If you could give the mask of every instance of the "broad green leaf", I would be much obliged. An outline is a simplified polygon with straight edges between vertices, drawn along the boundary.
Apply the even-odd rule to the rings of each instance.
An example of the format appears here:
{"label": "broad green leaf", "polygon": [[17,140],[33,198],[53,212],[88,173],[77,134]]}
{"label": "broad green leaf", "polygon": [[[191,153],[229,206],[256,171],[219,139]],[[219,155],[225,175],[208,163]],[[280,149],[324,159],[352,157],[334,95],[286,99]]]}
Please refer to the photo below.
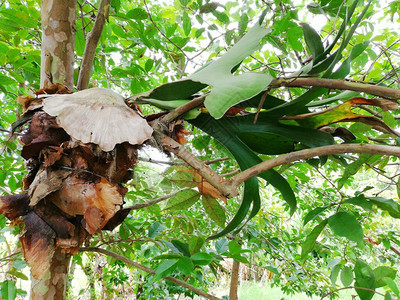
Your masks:
{"label": "broad green leaf", "polygon": [[315,219],[316,218],[327,209],[331,206],[324,206],[322,207],[318,207],[307,213],[308,214],[305,216],[303,221],[303,225],[305,225],[309,222]]}
{"label": "broad green leaf", "polygon": [[200,251],[201,247],[204,245],[205,241],[205,239],[204,238],[199,236],[192,235],[189,237],[189,241],[188,241],[190,253],[192,255],[197,252]]}
{"label": "broad green leaf", "polygon": [[330,275],[330,277],[332,284],[336,284],[336,282],[338,278],[340,271],[342,267],[342,265],[343,264],[339,263],[335,265],[334,265],[331,270]]}
{"label": "broad green leaf", "polygon": [[365,210],[370,211],[372,208],[372,203],[366,199],[364,195],[362,194],[355,197],[345,200],[344,203],[347,203],[359,206],[363,208]]}
{"label": "broad green leaf", "polygon": [[191,256],[191,258],[194,264],[197,265],[207,265],[213,261],[214,259],[215,258],[211,255],[207,253],[203,252],[198,252]]}
{"label": "broad green leaf", "polygon": [[185,275],[189,275],[194,269],[194,264],[192,260],[188,257],[181,257],[177,263],[177,269]]}
{"label": "broad green leaf", "polygon": [[1,298],[5,300],[12,300],[16,299],[17,291],[17,289],[14,281],[9,280],[5,280],[7,281],[2,282],[1,287]]}
{"label": "broad green leaf", "polygon": [[165,208],[166,209],[170,209],[174,211],[187,209],[197,202],[200,198],[200,194],[197,191],[189,189],[191,190],[184,190],[176,194],[169,199]]}
{"label": "broad green leaf", "polygon": [[218,254],[221,254],[228,251],[229,249],[229,241],[225,238],[221,238],[215,242],[215,248]]}
{"label": "broad green leaf", "polygon": [[160,223],[158,222],[154,222],[154,223],[150,225],[148,231],[148,235],[150,238],[154,238],[160,235],[163,230],[164,230],[164,226]]}
{"label": "broad green leaf", "polygon": [[326,219],[316,226],[314,228],[307,237],[303,244],[302,243],[302,248],[301,255],[302,259],[305,259],[306,255],[313,250],[317,239],[320,234],[325,227],[328,222],[328,220]]}
{"label": "broad green leaf", "polygon": [[143,8],[137,7],[127,12],[126,16],[127,18],[131,18],[137,20],[143,20],[148,18],[148,16],[147,12]]}
{"label": "broad green leaf", "polygon": [[183,29],[186,36],[189,36],[190,34],[192,25],[191,22],[190,18],[186,12],[183,15],[182,19],[183,21]]}
{"label": "broad green leaf", "polygon": [[228,248],[231,255],[236,255],[242,252],[241,246],[237,241],[233,240],[234,241],[230,241],[228,245]]}
{"label": "broad green leaf", "polygon": [[255,51],[260,47],[260,40],[271,30],[263,28],[257,23],[247,34],[224,55],[220,58],[188,77],[189,79],[203,83],[212,86],[211,94],[207,97],[204,104],[210,113],[214,118],[221,118],[230,107],[240,102],[251,98],[267,88],[272,79],[271,75],[260,73],[244,73],[236,76],[231,74],[231,70],[236,66],[244,59]]}
{"label": "broad green leaf", "polygon": [[176,240],[171,240],[172,243],[175,247],[177,249],[185,256],[190,257],[190,254],[189,245],[180,241]]}
{"label": "broad green leaf", "polygon": [[169,260],[162,262],[157,268],[155,274],[155,276],[157,279],[161,279],[162,277],[166,277],[170,275],[176,270],[177,266],[178,260]]}
{"label": "broad green leaf", "polygon": [[340,276],[341,281],[343,285],[344,286],[346,287],[350,285],[353,281],[353,272],[352,268],[348,266],[344,266],[341,271]]}
{"label": "broad green leaf", "polygon": [[355,175],[359,170],[373,155],[374,154],[362,153],[364,154],[360,154],[358,159],[352,163],[348,165],[347,165],[341,178],[339,179],[338,184],[338,189],[341,189],[351,176]]}
{"label": "broad green leaf", "polygon": [[261,133],[257,132],[251,133],[242,133],[238,132],[238,137],[250,148],[257,153],[270,155],[281,154],[293,151],[294,149],[294,141],[285,137],[268,133]]}
{"label": "broad green leaf", "polygon": [[203,194],[202,199],[202,203],[205,210],[208,216],[221,227],[224,228],[225,226],[226,218],[225,211],[221,206],[217,200],[212,197]]}
{"label": "broad green leaf", "polygon": [[389,287],[394,294],[398,297],[400,296],[400,292],[395,281],[391,278],[389,277],[385,277],[381,279],[384,283],[384,285]]}
{"label": "broad green leaf", "polygon": [[396,273],[398,272],[394,269],[390,267],[386,266],[379,266],[373,270],[373,273],[375,277],[376,283],[376,288],[382,287],[386,285],[386,283],[384,280],[384,278],[390,278],[394,280],[396,277]]}
{"label": "broad green leaf", "polygon": [[339,236],[345,237],[350,240],[358,243],[359,247],[363,245],[363,230],[361,226],[354,216],[349,213],[345,212],[338,212],[330,217],[328,220],[329,225],[335,234]]}
{"label": "broad green leaf", "polygon": [[395,201],[391,199],[387,199],[380,197],[368,197],[369,201],[379,207],[380,209],[385,210],[393,217],[396,218],[400,218],[400,204],[399,204]]}
{"label": "broad green leaf", "polygon": [[188,169],[189,168],[183,167],[176,167],[174,172],[172,176],[168,176],[168,179],[179,187],[183,188],[184,187],[196,187],[200,182],[200,181],[197,176]]}
{"label": "broad green leaf", "polygon": [[[376,287],[376,283],[374,275],[372,270],[369,265],[364,262],[360,260],[357,260],[357,261],[354,268],[355,278],[355,286],[357,286],[370,289],[374,291]],[[356,289],[356,291],[359,296],[362,300],[371,300],[374,295],[374,293],[366,290]]]}

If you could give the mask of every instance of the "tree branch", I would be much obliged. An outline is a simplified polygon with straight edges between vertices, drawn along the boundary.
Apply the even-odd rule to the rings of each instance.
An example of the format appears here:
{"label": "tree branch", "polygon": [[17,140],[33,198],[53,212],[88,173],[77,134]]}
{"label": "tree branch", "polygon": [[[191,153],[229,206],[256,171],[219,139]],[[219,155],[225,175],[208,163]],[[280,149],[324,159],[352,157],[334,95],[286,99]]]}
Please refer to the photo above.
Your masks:
{"label": "tree branch", "polygon": [[[95,252],[103,254],[114,258],[134,267],[143,271],[151,274],[155,274],[155,270],[151,269],[136,262],[116,253],[101,248],[95,247],[83,247],[79,249],[79,252]],[[199,295],[212,300],[221,300],[221,299],[205,292],[189,284],[184,281],[171,277],[162,277],[165,279],[190,290]]]}
{"label": "tree branch", "polygon": [[162,138],[161,139],[162,143],[166,150],[173,153],[184,161],[190,166],[198,173],[208,182],[224,195],[225,197],[230,198],[234,197],[237,193],[237,187],[232,187],[229,181],[220,176],[206,164],[186,149],[181,145],[171,138],[161,133]]}
{"label": "tree branch", "polygon": [[82,63],[80,69],[78,78],[77,87],[78,90],[83,90],[87,88],[89,84],[90,75],[93,65],[93,61],[96,49],[104,27],[105,22],[108,17],[110,5],[111,0],[101,0],[98,11],[92,30],[88,33],[86,41],[85,49],[83,55]]}
{"label": "tree branch", "polygon": [[[157,164],[176,165],[182,165],[186,166],[187,164],[183,162],[169,161],[153,160],[155,159],[149,158],[139,157],[138,160],[143,162],[147,162]],[[203,161],[203,163],[204,163],[208,165],[218,162],[225,161],[229,160],[231,158],[226,157],[224,158],[218,158],[216,159]]]}
{"label": "tree branch", "polygon": [[203,104],[203,103],[208,95],[209,94],[205,94],[192,100],[182,105],[171,111],[167,114],[160,118],[160,121],[165,124],[167,124],[176,119],[185,113]]}
{"label": "tree branch", "polygon": [[147,201],[148,202],[134,204],[134,205],[124,208],[125,209],[136,210],[144,208],[155,204],[170,198],[171,197],[182,191],[189,189],[191,189],[190,187],[186,187],[179,190],[175,191],[171,193],[155,199]]}
{"label": "tree branch", "polygon": [[365,153],[389,155],[400,157],[400,147],[381,145],[357,144],[341,144],[337,145],[333,145],[311,148],[288,153],[265,161],[245,170],[232,178],[232,189],[236,190],[239,185],[245,181],[266,171],[280,165],[290,163],[295,161],[308,159],[313,157],[344,153]]}
{"label": "tree branch", "polygon": [[348,90],[367,93],[373,95],[393,99],[400,99],[400,90],[390,88],[371,84],[368,83],[354,82],[341,79],[310,78],[309,78],[299,77],[301,78],[277,78],[272,81],[269,87],[271,88],[286,87],[297,87],[310,86],[323,87],[331,89]]}
{"label": "tree branch", "polygon": [[330,295],[338,291],[348,289],[358,289],[368,291],[372,293],[375,293],[382,296],[386,296],[385,295],[374,290],[367,288],[355,286],[347,286],[349,287],[344,287],[336,289],[327,293],[323,295],[322,294],[321,300]]}

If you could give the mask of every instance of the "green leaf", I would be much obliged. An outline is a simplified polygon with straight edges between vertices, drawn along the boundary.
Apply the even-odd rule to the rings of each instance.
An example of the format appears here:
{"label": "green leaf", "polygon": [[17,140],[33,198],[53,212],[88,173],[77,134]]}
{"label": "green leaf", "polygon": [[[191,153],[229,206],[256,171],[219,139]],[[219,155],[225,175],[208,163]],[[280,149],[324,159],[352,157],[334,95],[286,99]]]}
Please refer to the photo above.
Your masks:
{"label": "green leaf", "polygon": [[320,56],[324,51],[324,47],[323,46],[322,41],[319,35],[309,24],[305,23],[300,23],[300,24],[302,28],[304,37],[307,47],[309,50],[313,58],[313,60]]}
{"label": "green leaf", "polygon": [[363,245],[363,230],[361,226],[354,216],[349,213],[345,212],[338,212],[330,217],[328,220],[329,225],[335,234],[339,236],[345,237],[350,240],[358,243],[359,247]]}
{"label": "green leaf", "polygon": [[154,60],[150,59],[148,59],[145,64],[145,68],[146,72],[148,72],[152,69],[154,62]]}
{"label": "green leaf", "polygon": [[207,265],[213,261],[214,259],[215,258],[211,255],[207,253],[203,252],[198,252],[191,256],[191,258],[194,264],[197,265]]}
{"label": "green leaf", "polygon": [[189,237],[189,241],[188,241],[190,253],[191,255],[199,251],[204,244],[205,243],[205,239],[204,238],[199,236],[192,235]]}
{"label": "green leaf", "polygon": [[213,86],[210,94],[206,99],[204,103],[211,115],[215,118],[221,118],[228,109],[239,102],[249,99],[267,88],[272,79],[271,75],[260,73],[245,73],[235,76],[231,74],[231,70],[245,58],[257,50],[260,46],[260,40],[271,30],[263,28],[257,23],[247,34],[224,55],[220,58],[188,77],[189,79]]}
{"label": "green leaf", "polygon": [[190,257],[189,245],[178,240],[173,240],[171,241],[175,248],[185,256]]}
{"label": "green leaf", "polygon": [[183,21],[183,29],[186,36],[189,36],[191,31],[191,26],[192,26],[190,17],[189,17],[187,13],[185,12],[183,15],[182,19]]}
{"label": "green leaf", "polygon": [[376,288],[382,287],[386,285],[386,283],[384,280],[384,278],[390,278],[394,280],[396,277],[396,273],[398,272],[394,269],[390,267],[386,266],[379,266],[373,270],[373,273],[375,277],[376,283]]}
{"label": "green leaf", "polygon": [[127,12],[126,16],[129,18],[137,20],[143,20],[148,18],[148,14],[147,14],[146,10],[145,10],[141,8],[135,8]]}
{"label": "green leaf", "polygon": [[380,197],[368,197],[369,201],[374,204],[381,209],[387,211],[392,217],[396,218],[400,218],[400,204],[391,199],[387,199]]}
{"label": "green leaf", "polygon": [[161,279],[162,277],[166,277],[172,274],[176,269],[178,260],[169,260],[162,262],[157,268],[155,274],[155,278],[157,279]]}
{"label": "green leaf", "polygon": [[330,275],[331,282],[334,284],[335,284],[339,275],[339,273],[342,267],[342,264],[338,263],[333,267],[332,267]]}
{"label": "green leaf", "polygon": [[228,245],[228,248],[231,255],[236,255],[241,253],[242,251],[241,246],[237,241],[233,240],[234,241],[230,241]]}
{"label": "green leaf", "polygon": [[9,274],[16,277],[21,279],[24,280],[29,280],[29,279],[24,273],[16,271],[15,269],[10,269],[12,270],[8,271],[8,275]]}
{"label": "green leaf", "polygon": [[353,281],[353,272],[352,268],[348,266],[344,266],[341,271],[340,276],[341,281],[343,285],[344,286],[346,287],[350,285]]}
{"label": "green leaf", "polygon": [[208,216],[221,227],[223,228],[225,226],[226,218],[225,211],[221,206],[217,200],[212,197],[206,195],[202,195],[202,203],[205,210]]}
{"label": "green leaf", "polygon": [[400,296],[400,292],[395,281],[391,278],[387,277],[383,277],[382,280],[386,286],[387,286],[391,289],[393,293],[395,293],[398,298]]}
{"label": "green leaf", "polygon": [[172,211],[176,211],[183,210],[187,209],[193,205],[199,200],[200,200],[200,194],[196,191],[191,189],[189,190],[184,190],[176,194],[169,199],[165,208],[166,209],[171,209]]}
{"label": "green leaf", "polygon": [[372,203],[366,199],[364,195],[362,194],[355,197],[345,200],[344,203],[347,203],[359,206],[363,208],[365,210],[370,211],[372,208]]}
{"label": "green leaf", "polygon": [[218,254],[221,254],[228,251],[229,249],[229,241],[225,238],[224,238],[217,240],[215,243],[215,248]]}
{"label": "green leaf", "polygon": [[346,166],[346,167],[342,176],[338,182],[338,189],[341,189],[346,182],[348,181],[349,177],[350,177],[357,173],[358,171],[363,165],[365,163],[373,156],[373,154],[363,153],[364,154],[360,154],[358,159],[352,163]]}
{"label": "green leaf", "polygon": [[303,224],[304,225],[318,217],[320,214],[330,207],[331,206],[324,206],[322,207],[318,207],[307,213],[308,214],[304,217]]}
{"label": "green leaf", "polygon": [[148,231],[148,235],[150,238],[154,238],[160,235],[163,230],[164,230],[164,226],[160,223],[158,222],[154,222],[154,223],[150,225]]}
{"label": "green leaf", "polygon": [[[357,260],[357,261],[354,268],[355,278],[355,286],[357,286],[370,289],[374,291],[375,291],[376,285],[375,278],[372,270],[369,265],[364,262],[360,260]],[[356,291],[359,296],[362,300],[371,300],[374,295],[374,293],[366,290],[356,289]]]}
{"label": "green leaf", "polygon": [[2,282],[1,287],[1,298],[5,300],[14,300],[16,297],[17,293],[17,289],[14,281],[9,280],[5,280],[7,281]]}
{"label": "green leaf", "polygon": [[169,180],[174,183],[179,187],[181,188],[186,187],[196,187],[200,182],[200,181],[196,176],[196,175],[190,172],[188,172],[189,170],[185,167],[177,167],[175,172],[174,172],[172,176],[168,177]]}
{"label": "green leaf", "polygon": [[177,265],[177,269],[185,275],[189,275],[194,269],[194,264],[192,260],[188,257],[183,257],[178,261]]}
{"label": "green leaf", "polygon": [[324,219],[321,223],[314,227],[314,228],[307,237],[303,244],[302,245],[301,258],[304,259],[306,258],[307,254],[313,250],[316,243],[317,238],[325,227],[328,222],[328,219]]}

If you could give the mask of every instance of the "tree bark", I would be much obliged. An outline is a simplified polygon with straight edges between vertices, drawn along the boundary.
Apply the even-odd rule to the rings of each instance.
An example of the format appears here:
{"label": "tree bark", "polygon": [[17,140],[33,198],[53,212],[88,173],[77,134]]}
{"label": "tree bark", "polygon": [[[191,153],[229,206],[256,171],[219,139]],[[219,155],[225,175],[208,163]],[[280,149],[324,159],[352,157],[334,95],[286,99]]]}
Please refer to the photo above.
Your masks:
{"label": "tree bark", "polygon": [[239,278],[240,262],[233,260],[232,269],[231,279],[230,288],[229,299],[232,300],[238,300],[238,290]]}
{"label": "tree bark", "polygon": [[65,299],[67,282],[68,282],[68,276],[69,266],[71,258],[71,254],[62,253],[60,248],[55,250],[55,251],[50,268],[47,272],[45,278],[41,280],[37,280],[32,277],[31,299],[38,300],[60,300]]}
{"label": "tree bark", "polygon": [[[77,0],[42,0],[41,7],[42,38],[41,57],[41,88],[46,87],[54,83],[60,83],[66,85],[72,92],[74,85],[73,75],[74,71],[74,54],[75,32],[76,8],[77,4]],[[38,300],[60,300],[65,299],[68,276],[69,266],[71,259],[71,255],[66,253],[62,253],[61,249],[57,248],[51,260],[50,268],[46,272],[46,274],[42,280],[35,279],[32,275],[31,290],[31,299]]]}
{"label": "tree bark", "polygon": [[65,85],[72,91],[74,84],[73,76],[74,70],[74,54],[75,32],[76,8],[77,4],[77,0],[42,0],[41,7],[42,38],[41,57],[41,88],[46,87],[53,83],[61,83]]}

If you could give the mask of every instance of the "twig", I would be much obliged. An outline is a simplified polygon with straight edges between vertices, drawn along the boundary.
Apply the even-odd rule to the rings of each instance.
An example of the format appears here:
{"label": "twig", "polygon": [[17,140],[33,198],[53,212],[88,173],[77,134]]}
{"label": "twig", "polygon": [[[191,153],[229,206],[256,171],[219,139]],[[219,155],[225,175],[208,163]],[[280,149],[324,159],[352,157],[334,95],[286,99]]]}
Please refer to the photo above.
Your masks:
{"label": "twig", "polygon": [[153,19],[151,14],[147,5],[147,1],[145,0],[143,0],[144,2],[145,7],[148,15],[151,22],[163,37],[167,40],[184,54],[184,56],[188,58],[187,54],[186,54],[182,48],[175,43],[162,32],[162,31]]}
{"label": "twig", "polygon": [[168,199],[176,194],[185,190],[191,189],[191,187],[186,187],[171,193],[155,199],[142,203],[138,203],[128,207],[125,209],[136,210],[141,209],[155,204]]}
{"label": "twig", "polygon": [[358,289],[367,291],[378,294],[378,295],[385,296],[385,295],[381,293],[371,289],[362,287],[352,286],[347,286],[349,287],[344,287],[336,289],[327,293],[323,295],[322,294],[321,300],[330,295],[338,291],[348,289]]}
{"label": "twig", "polygon": [[[84,247],[79,249],[79,252],[95,252],[103,254],[114,258],[134,267],[143,271],[155,275],[156,271],[140,264],[123,256],[118,254],[101,248],[95,247]],[[184,281],[171,277],[162,277],[165,279],[190,290],[199,295],[212,300],[221,300],[221,299],[205,292],[191,285]]]}
{"label": "twig", "polygon": [[85,48],[78,78],[77,87],[78,90],[83,90],[87,88],[89,84],[90,75],[93,64],[93,60],[98,43],[104,27],[105,22],[108,17],[110,5],[111,0],[101,0],[96,18],[92,29],[87,36]]}
{"label": "twig", "polygon": [[[157,164],[176,165],[187,165],[186,163],[182,162],[171,161],[167,161],[155,160],[151,158],[147,158],[139,157],[138,160],[144,162],[154,163]],[[218,158],[216,159],[203,161],[203,163],[207,164],[208,165],[218,162],[225,161],[229,160],[231,158],[226,157],[224,158]]]}
{"label": "twig", "polygon": [[285,87],[302,87],[307,86],[324,87],[330,89],[348,90],[367,93],[373,95],[387,98],[396,99],[400,99],[400,90],[390,88],[366,83],[354,82],[341,79],[310,78],[302,78],[277,78],[273,80],[270,85],[270,88]]}
{"label": "twig", "polygon": [[245,170],[232,178],[231,177],[232,186],[231,188],[235,190],[240,184],[249,179],[277,166],[300,160],[303,160],[318,156],[322,156],[334,154],[349,153],[365,153],[389,155],[400,157],[400,147],[379,145],[359,144],[340,144],[336,145],[333,145],[311,148],[285,154],[265,161]]}

